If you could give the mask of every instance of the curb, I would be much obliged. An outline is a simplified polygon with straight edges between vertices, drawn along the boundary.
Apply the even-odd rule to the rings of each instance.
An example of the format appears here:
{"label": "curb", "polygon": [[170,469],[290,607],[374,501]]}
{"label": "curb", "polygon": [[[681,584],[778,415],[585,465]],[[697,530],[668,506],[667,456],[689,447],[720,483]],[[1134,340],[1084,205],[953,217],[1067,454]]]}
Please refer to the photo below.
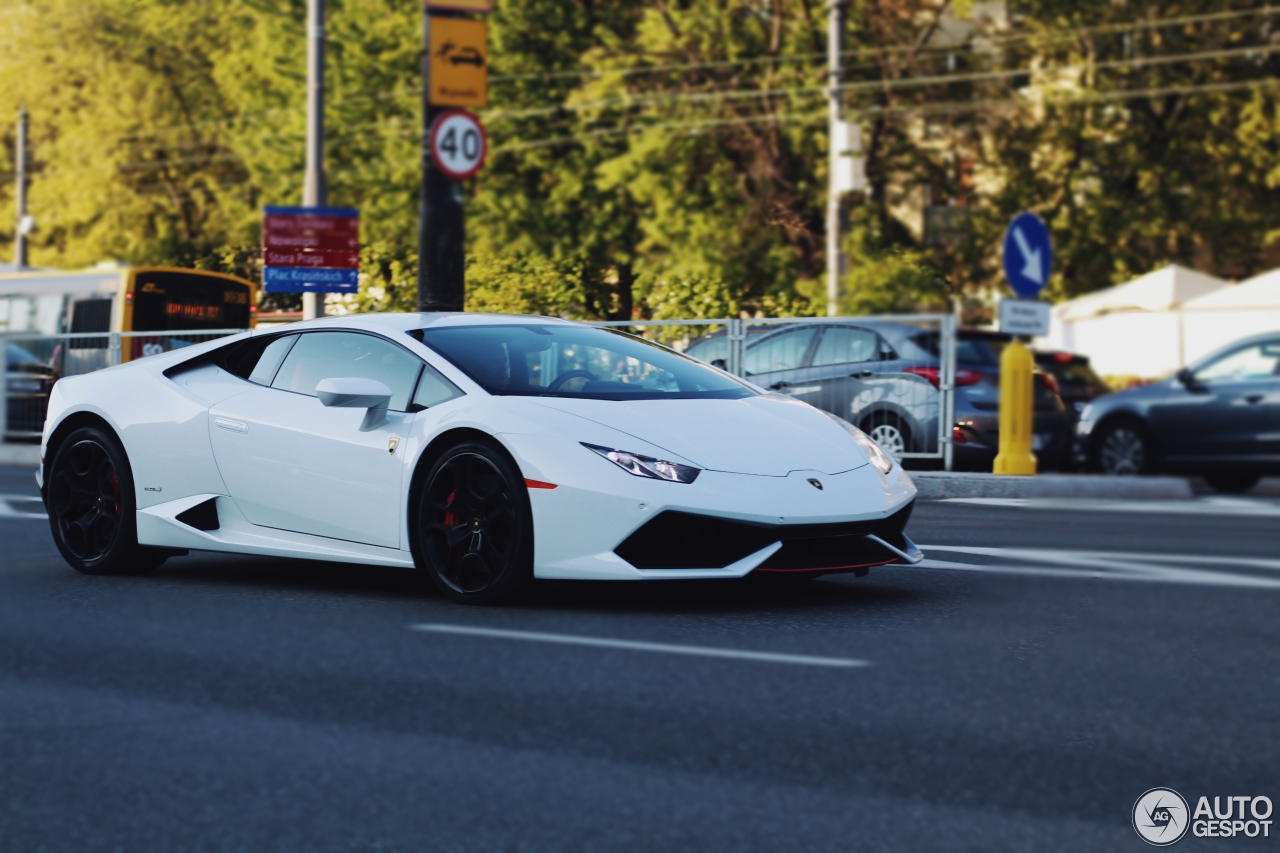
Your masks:
{"label": "curb", "polygon": [[1094,475],[1046,474],[1031,476],[1000,476],[982,473],[936,472],[908,472],[916,486],[919,499],[932,500],[956,498],[1076,498],[1163,500],[1190,500],[1193,496],[1189,481],[1181,477],[1161,476],[1136,477]]}
{"label": "curb", "polygon": [[38,468],[40,461],[40,446],[36,444],[20,444],[0,443],[0,465]]}

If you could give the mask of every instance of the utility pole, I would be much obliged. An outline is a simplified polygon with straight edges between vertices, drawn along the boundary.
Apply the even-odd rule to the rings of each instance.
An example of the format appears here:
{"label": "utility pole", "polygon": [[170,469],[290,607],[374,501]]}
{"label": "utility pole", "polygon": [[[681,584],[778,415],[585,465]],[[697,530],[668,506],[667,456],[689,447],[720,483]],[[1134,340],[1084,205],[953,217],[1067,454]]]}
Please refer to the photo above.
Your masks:
{"label": "utility pole", "polygon": [[30,228],[27,211],[28,164],[27,159],[28,137],[28,114],[24,103],[19,109],[15,158],[16,166],[16,194],[15,269],[20,270],[28,266],[27,232]]}
{"label": "utility pole", "polygon": [[843,21],[843,0],[831,0],[829,5],[828,66],[829,144],[829,193],[826,216],[827,314],[835,317],[839,312],[840,293],[840,218],[841,212],[839,175],[844,134],[841,119],[841,60]]}
{"label": "utility pole", "polygon": [[[322,207],[327,203],[323,160],[324,148],[324,0],[308,0],[307,13],[307,119],[306,164],[302,203],[304,207]],[[303,292],[303,320],[324,316],[324,293]]]}
{"label": "utility pole", "polygon": [[[418,310],[423,311],[463,311],[465,297],[465,243],[464,202],[461,183],[446,176],[435,164],[430,148],[430,133],[432,124],[447,108],[433,103],[431,77],[431,16],[424,2],[423,20],[422,81],[422,105],[423,119],[421,151],[423,181],[420,200],[418,278]],[[437,13],[443,19],[456,13],[444,11]]]}

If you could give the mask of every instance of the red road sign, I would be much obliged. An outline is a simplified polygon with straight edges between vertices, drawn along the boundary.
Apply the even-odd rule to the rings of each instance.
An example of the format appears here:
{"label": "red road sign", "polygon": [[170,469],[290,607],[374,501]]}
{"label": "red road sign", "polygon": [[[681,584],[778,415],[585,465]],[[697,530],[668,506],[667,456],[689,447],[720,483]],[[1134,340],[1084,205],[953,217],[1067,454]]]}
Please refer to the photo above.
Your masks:
{"label": "red road sign", "polygon": [[267,248],[264,252],[263,262],[265,266],[335,268],[359,268],[359,255],[357,251],[335,250],[304,251],[300,249],[283,249]]}
{"label": "red road sign", "polygon": [[359,237],[359,219],[354,217],[345,217],[310,215],[296,215],[268,214],[264,219],[264,229],[267,233],[280,234],[312,234],[348,237]]}

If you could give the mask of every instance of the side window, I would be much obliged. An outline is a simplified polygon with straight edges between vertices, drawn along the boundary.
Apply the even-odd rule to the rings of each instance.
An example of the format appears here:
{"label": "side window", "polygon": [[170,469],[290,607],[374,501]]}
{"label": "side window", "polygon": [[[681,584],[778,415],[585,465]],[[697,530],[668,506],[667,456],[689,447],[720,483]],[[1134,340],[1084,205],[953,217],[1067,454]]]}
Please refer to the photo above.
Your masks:
{"label": "side window", "polygon": [[749,375],[796,369],[802,366],[803,360],[816,331],[812,326],[787,331],[764,339],[754,346],[748,348],[744,358],[745,372]]}
{"label": "side window", "polygon": [[289,335],[272,341],[262,353],[248,378],[250,382],[267,386],[271,385],[281,364],[296,341],[298,335]]}
{"label": "side window", "polygon": [[429,365],[425,365],[413,398],[413,403],[426,408],[436,406],[465,394],[445,377]]}
{"label": "side window", "polygon": [[877,360],[878,355],[878,340],[876,335],[869,330],[853,327],[826,327],[811,365],[815,367]]}
{"label": "side window", "polygon": [[272,384],[273,388],[314,396],[316,387],[322,380],[330,378],[369,378],[384,382],[393,392],[389,407],[393,411],[405,411],[423,362],[403,349],[374,335],[348,332],[313,332],[302,334],[286,356]]}
{"label": "side window", "polygon": [[1198,382],[1205,384],[1220,384],[1238,382],[1256,381],[1280,376],[1280,342],[1266,342],[1245,347],[1225,355],[1199,369],[1195,377]]}

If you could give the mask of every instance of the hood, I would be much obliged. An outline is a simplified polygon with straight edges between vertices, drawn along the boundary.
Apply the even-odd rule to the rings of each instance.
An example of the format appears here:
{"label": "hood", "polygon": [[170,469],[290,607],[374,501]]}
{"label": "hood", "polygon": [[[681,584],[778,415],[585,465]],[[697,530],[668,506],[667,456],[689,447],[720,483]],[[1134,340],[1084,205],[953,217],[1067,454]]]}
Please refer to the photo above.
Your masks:
{"label": "hood", "polygon": [[793,471],[814,471],[832,475],[861,467],[870,461],[842,427],[817,408],[779,395],[767,395],[734,400],[659,400],[611,401],[540,397],[538,404],[593,421],[668,451],[704,469],[722,472],[784,477]]}

